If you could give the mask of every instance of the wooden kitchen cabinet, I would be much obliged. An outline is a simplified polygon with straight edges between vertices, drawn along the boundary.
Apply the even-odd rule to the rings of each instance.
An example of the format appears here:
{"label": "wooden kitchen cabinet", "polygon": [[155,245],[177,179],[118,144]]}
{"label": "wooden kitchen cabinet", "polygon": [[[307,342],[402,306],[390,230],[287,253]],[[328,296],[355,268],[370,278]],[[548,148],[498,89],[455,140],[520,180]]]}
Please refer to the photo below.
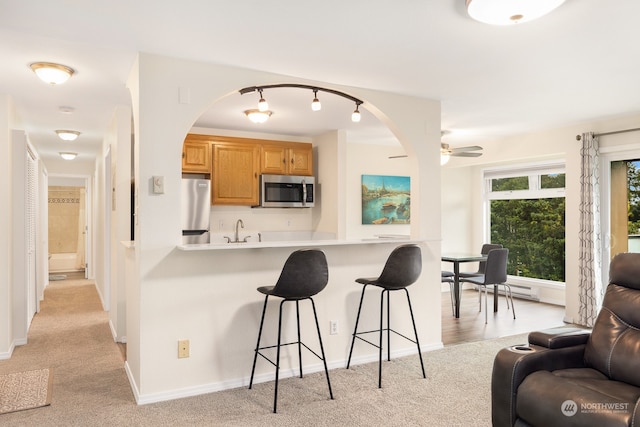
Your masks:
{"label": "wooden kitchen cabinet", "polygon": [[197,135],[188,135],[183,144],[182,159],[182,171],[185,173],[202,173],[211,174],[211,145],[208,141],[199,139]]}
{"label": "wooden kitchen cabinet", "polygon": [[259,192],[260,174],[294,175],[313,176],[313,155],[312,144],[304,143],[194,134],[188,134],[184,141],[182,157],[182,173],[203,173],[211,175],[212,185],[212,205],[234,205],[257,206],[259,202]]}
{"label": "wooden kitchen cabinet", "polygon": [[213,152],[212,204],[219,205],[241,205],[256,206],[259,202],[259,168],[260,146],[255,144],[232,143],[213,141]]}
{"label": "wooden kitchen cabinet", "polygon": [[298,175],[313,176],[313,153],[311,144],[301,143],[283,143],[271,144],[261,145],[261,173],[268,174]]}

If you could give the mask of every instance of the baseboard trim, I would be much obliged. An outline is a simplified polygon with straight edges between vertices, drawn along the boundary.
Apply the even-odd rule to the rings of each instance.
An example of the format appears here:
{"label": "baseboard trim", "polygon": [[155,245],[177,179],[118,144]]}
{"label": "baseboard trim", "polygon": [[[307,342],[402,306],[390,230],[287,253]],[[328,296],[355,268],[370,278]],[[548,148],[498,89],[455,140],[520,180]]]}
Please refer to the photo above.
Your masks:
{"label": "baseboard trim", "polygon": [[[221,382],[206,384],[163,392],[141,395],[130,371],[128,364],[125,361],[125,368],[137,405],[143,405],[189,397],[232,389],[242,387],[248,387],[250,376]],[[351,365],[353,366],[377,361],[378,357],[377,353],[359,357],[352,358]],[[417,354],[417,348],[414,346],[396,351],[392,351],[392,358],[402,357]],[[254,376],[254,384],[257,384],[274,380],[274,372],[269,372]],[[309,374],[324,371],[324,365],[320,362],[316,364],[310,365],[304,367],[304,373]],[[289,378],[299,375],[299,370],[295,369],[281,369],[279,376],[280,379]],[[442,342],[440,342],[421,346],[422,353],[439,349],[444,347]],[[344,359],[328,363],[328,369],[330,370],[345,368],[347,360]]]}

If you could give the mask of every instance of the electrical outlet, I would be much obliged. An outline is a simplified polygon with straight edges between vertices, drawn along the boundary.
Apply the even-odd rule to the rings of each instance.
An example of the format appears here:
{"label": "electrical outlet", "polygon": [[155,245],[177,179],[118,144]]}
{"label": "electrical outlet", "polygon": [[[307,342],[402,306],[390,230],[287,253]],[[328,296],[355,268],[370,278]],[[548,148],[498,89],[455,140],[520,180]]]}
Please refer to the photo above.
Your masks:
{"label": "electrical outlet", "polygon": [[224,228],[224,220],[220,219],[219,222],[219,230],[223,230]]}
{"label": "electrical outlet", "polygon": [[190,346],[189,340],[179,340],[178,343],[178,358],[189,358]]}
{"label": "electrical outlet", "polygon": [[338,322],[337,320],[333,320],[331,321],[330,322],[330,335],[337,335],[338,333]]}

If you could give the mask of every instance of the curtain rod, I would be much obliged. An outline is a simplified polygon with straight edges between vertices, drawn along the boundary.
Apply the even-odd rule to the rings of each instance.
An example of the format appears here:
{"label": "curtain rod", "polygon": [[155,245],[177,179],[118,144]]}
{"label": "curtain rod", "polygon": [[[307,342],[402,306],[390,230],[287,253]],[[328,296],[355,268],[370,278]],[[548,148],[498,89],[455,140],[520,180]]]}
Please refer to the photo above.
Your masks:
{"label": "curtain rod", "polygon": [[[629,132],[640,131],[640,128],[634,128],[632,129],[620,130],[616,131],[606,132],[595,134],[593,135],[597,137],[599,136],[603,136]],[[576,135],[576,140],[579,141],[581,140],[581,135]]]}

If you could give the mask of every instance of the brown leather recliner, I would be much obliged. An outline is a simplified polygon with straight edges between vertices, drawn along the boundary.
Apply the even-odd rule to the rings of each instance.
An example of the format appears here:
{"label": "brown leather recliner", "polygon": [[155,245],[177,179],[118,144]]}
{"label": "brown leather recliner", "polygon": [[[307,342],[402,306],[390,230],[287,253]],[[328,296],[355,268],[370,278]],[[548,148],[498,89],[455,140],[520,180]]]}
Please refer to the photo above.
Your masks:
{"label": "brown leather recliner", "polygon": [[623,253],[614,257],[610,264],[609,280],[603,304],[592,331],[574,328],[558,328],[529,333],[529,346],[516,346],[503,349],[498,353],[494,361],[491,389],[492,397],[492,421],[494,426],[568,426],[593,427],[631,426],[640,424],[640,253]]}

